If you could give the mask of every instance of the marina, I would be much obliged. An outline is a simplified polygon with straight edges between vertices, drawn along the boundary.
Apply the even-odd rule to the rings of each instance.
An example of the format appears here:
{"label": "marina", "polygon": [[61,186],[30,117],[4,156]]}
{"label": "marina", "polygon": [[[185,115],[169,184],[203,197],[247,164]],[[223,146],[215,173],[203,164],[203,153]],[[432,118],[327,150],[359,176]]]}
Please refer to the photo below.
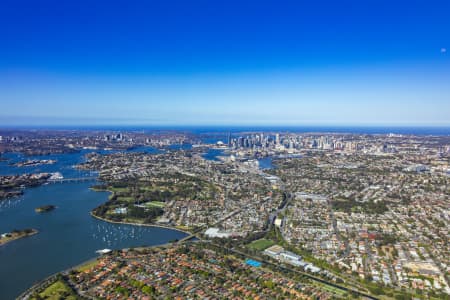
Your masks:
{"label": "marina", "polygon": [[[96,251],[100,249],[117,249],[164,244],[172,240],[181,239],[187,235],[180,231],[157,227],[138,226],[122,224],[114,224],[93,218],[90,214],[91,210],[106,201],[109,193],[105,192],[94,192],[88,188],[95,183],[90,172],[77,170],[72,167],[83,160],[86,151],[75,154],[51,155],[59,161],[52,165],[45,165],[21,168],[23,172],[32,172],[44,167],[47,172],[60,172],[67,179],[75,178],[80,180],[59,181],[59,184],[50,184],[24,190],[23,196],[0,201],[0,232],[9,232],[17,228],[34,228],[38,230],[38,234],[0,246],[0,289],[2,293],[2,299],[13,299],[30,286],[46,277],[97,256]],[[50,214],[36,214],[35,208],[48,204],[49,198],[58,209]],[[0,172],[5,174],[17,174],[17,169],[6,162],[0,162]],[[18,155],[7,153],[6,157],[15,160],[24,159]]]}

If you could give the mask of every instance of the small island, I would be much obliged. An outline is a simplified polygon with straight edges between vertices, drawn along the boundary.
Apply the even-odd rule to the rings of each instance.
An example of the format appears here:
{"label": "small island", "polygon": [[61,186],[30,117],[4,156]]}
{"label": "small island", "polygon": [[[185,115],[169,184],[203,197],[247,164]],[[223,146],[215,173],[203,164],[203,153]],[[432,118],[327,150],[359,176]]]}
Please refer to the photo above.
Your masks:
{"label": "small island", "polygon": [[50,212],[51,211],[55,209],[57,207],[53,205],[45,205],[43,206],[42,206],[35,208],[36,213]]}
{"label": "small island", "polygon": [[4,233],[0,235],[0,246],[1,246],[9,242],[22,238],[26,237],[31,236],[38,233],[39,232],[35,229],[30,229],[16,230],[16,229],[12,231],[7,233]]}

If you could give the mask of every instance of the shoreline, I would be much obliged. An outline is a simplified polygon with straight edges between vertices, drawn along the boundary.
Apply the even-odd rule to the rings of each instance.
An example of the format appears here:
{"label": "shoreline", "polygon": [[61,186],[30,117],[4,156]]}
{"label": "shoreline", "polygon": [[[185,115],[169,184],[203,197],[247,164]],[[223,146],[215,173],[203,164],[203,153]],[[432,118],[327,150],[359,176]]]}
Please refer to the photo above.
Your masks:
{"label": "shoreline", "polygon": [[[67,273],[82,266],[86,264],[94,261],[98,259],[101,255],[94,257],[89,259],[69,268],[50,275],[43,279],[39,281],[21,293],[16,299],[25,299],[32,294],[35,290],[39,288],[44,284],[48,283],[56,278],[57,275]],[[136,226],[157,227],[172,230],[174,230],[190,235],[193,233],[174,227],[154,224],[140,224],[136,223],[124,222],[113,221],[97,216],[91,211],[90,215],[94,218],[101,221],[114,224],[120,224],[127,225]],[[157,248],[165,246],[173,242],[168,242],[164,244],[153,245],[149,246],[142,246],[138,248]],[[38,233],[37,231],[31,235]],[[125,248],[119,249],[120,250],[127,249]]]}
{"label": "shoreline", "polygon": [[[78,269],[85,265],[98,260],[103,255],[98,255],[98,256],[91,258],[80,263],[76,265],[63,270],[56,273],[52,274],[37,282],[17,296],[16,299],[29,299],[33,292],[34,292],[40,288],[46,288],[50,285],[57,280],[57,276],[61,274],[63,276],[69,273],[70,271]],[[168,243],[149,246],[145,246],[137,247],[140,249],[148,249],[164,247],[173,243],[169,242],[166,242]],[[105,221],[98,217],[94,216],[93,217],[103,221]],[[130,249],[128,248],[117,249],[121,251],[125,249]],[[130,223],[126,223],[126,225],[133,225]],[[172,228],[166,228],[169,229],[174,229]],[[178,230],[181,231],[183,230]]]}
{"label": "shoreline", "polygon": [[108,223],[117,224],[129,225],[136,226],[156,227],[172,230],[175,230],[184,233],[188,235],[192,235],[192,233],[188,231],[175,227],[163,225],[155,224],[147,224],[135,223],[119,221],[114,221],[106,219],[96,215],[91,211],[90,214],[93,217],[97,219]]}
{"label": "shoreline", "polygon": [[[156,224],[145,224],[128,222],[118,221],[114,221],[98,216],[94,214],[93,210],[91,210],[90,213],[91,216],[97,219],[108,223],[117,224],[129,225],[136,226],[157,227],[166,229],[175,230],[184,233],[188,235],[192,235],[192,233],[188,231],[175,227],[171,226]],[[95,192],[107,192],[111,194],[115,193],[114,192],[110,190],[106,189],[98,189],[91,186],[89,189]],[[105,203],[109,201],[109,199],[105,201]]]}
{"label": "shoreline", "polygon": [[[37,282],[18,295],[15,299],[26,299],[37,289],[50,282],[54,280],[58,274],[63,274],[68,272],[85,264],[98,259],[101,256],[97,256],[89,259],[67,269],[58,272],[48,276]],[[171,226],[162,225],[156,224],[145,224],[126,222],[118,221],[114,221],[98,216],[94,214],[93,209],[88,213],[94,218],[101,221],[112,224],[120,224],[134,226],[158,227],[160,228],[177,231],[183,233],[187,236],[193,235],[188,231],[178,228]],[[155,248],[167,245],[173,243],[169,241],[163,244],[143,246],[138,248]],[[110,194],[114,192],[106,189],[96,189],[91,186],[87,189],[97,192],[106,192]],[[33,235],[38,233],[37,229],[37,231],[26,236],[29,236]],[[99,180],[99,176],[97,176],[97,180]],[[119,249],[120,250],[127,249],[125,248]],[[110,200],[107,198],[106,202]],[[3,244],[0,244],[0,248]],[[17,239],[23,238],[24,236]]]}
{"label": "shoreline", "polygon": [[20,239],[28,237],[35,235],[39,233],[39,231],[35,229],[31,229],[33,230],[29,233],[23,234],[21,234],[15,237],[11,238],[6,241],[1,241],[0,239],[0,247],[5,245],[11,242],[13,242]]}

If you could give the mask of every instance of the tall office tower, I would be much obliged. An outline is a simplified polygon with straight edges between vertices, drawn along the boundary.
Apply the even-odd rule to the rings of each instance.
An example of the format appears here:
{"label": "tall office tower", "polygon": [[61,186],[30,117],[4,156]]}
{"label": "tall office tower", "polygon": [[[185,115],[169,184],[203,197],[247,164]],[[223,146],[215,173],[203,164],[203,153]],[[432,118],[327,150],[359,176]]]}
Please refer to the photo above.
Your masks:
{"label": "tall office tower", "polygon": [[294,142],[291,138],[289,141],[289,148],[292,149],[294,148]]}
{"label": "tall office tower", "polygon": [[276,135],[275,142],[275,144],[279,145],[280,143],[280,136],[278,132]]}
{"label": "tall office tower", "polygon": [[243,147],[244,143],[243,145],[243,137],[239,137],[238,140],[238,144],[237,142],[238,146],[239,147]]}
{"label": "tall office tower", "polygon": [[230,148],[231,144],[231,132],[229,132],[228,135],[228,145]]}

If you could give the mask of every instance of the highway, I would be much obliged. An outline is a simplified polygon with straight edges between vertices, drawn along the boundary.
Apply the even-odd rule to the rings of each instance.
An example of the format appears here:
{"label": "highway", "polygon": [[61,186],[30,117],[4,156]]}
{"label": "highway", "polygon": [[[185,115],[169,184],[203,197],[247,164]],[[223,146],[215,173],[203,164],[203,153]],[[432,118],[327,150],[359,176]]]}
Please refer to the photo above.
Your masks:
{"label": "highway", "polygon": [[[235,249],[229,248],[224,248],[229,252],[236,254],[242,257],[249,258],[256,260],[268,265],[281,269],[296,273],[307,278],[320,283],[325,284],[344,291],[356,294],[362,297],[365,297],[369,299],[377,300],[380,299],[366,293],[333,283],[305,272],[299,270],[299,269],[282,264],[278,263],[274,263],[268,260],[261,257],[257,257],[241,251]],[[221,248],[225,247],[222,245],[212,244],[215,246]]]}

